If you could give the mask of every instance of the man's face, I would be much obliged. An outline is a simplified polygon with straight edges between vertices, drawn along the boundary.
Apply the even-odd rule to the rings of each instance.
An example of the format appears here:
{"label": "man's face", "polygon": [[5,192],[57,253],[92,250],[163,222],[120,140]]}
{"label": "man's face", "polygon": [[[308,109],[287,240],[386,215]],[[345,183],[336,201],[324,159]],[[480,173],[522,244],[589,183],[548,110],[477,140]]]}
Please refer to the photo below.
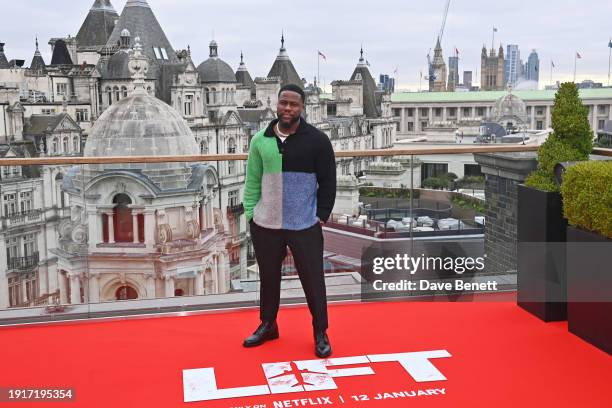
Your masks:
{"label": "man's face", "polygon": [[303,110],[304,105],[302,100],[300,94],[292,91],[283,91],[279,97],[277,107],[277,116],[283,128],[289,128],[298,121]]}

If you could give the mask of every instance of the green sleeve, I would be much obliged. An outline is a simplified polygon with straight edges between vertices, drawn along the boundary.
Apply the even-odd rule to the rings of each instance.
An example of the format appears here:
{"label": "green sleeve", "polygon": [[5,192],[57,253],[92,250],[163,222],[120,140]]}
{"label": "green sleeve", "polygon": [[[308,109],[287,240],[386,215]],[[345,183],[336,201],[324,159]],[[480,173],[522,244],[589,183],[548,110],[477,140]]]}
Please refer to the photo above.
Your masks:
{"label": "green sleeve", "polygon": [[247,164],[246,179],[243,201],[247,222],[253,218],[253,211],[261,197],[261,183],[263,171],[263,162],[258,147],[258,137],[253,137],[249,152]]}

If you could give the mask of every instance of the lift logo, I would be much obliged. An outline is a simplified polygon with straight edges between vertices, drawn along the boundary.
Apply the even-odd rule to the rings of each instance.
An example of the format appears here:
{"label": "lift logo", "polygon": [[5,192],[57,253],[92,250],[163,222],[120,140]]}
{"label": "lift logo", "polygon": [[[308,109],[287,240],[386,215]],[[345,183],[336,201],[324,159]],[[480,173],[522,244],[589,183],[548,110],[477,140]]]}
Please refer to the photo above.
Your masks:
{"label": "lift logo", "polygon": [[[444,350],[388,354],[384,354],[313,360],[267,363],[261,365],[268,384],[247,386],[232,388],[218,388],[213,367],[183,370],[184,401],[187,402],[288,393],[328,390],[338,389],[333,378],[372,375],[376,375],[372,363],[395,362],[399,363],[410,376],[417,382],[445,381],[446,377],[429,361],[430,359],[451,357],[450,353]],[[346,368],[337,368],[340,366],[351,365],[362,364],[361,366]]]}

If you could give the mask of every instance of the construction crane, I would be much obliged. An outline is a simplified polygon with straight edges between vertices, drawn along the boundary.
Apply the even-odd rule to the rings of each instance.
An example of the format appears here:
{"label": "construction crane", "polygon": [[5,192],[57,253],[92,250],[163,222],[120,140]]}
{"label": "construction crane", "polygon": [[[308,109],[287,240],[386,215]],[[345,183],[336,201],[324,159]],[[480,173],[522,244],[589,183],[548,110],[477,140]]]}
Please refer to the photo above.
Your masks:
{"label": "construction crane", "polygon": [[[442,24],[440,30],[438,34],[437,41],[441,43],[442,41],[448,14],[450,6],[451,0],[447,0],[444,8]],[[433,71],[433,65],[431,59],[431,48],[427,54],[428,66],[428,76],[426,79],[430,81],[435,81],[436,78]]]}

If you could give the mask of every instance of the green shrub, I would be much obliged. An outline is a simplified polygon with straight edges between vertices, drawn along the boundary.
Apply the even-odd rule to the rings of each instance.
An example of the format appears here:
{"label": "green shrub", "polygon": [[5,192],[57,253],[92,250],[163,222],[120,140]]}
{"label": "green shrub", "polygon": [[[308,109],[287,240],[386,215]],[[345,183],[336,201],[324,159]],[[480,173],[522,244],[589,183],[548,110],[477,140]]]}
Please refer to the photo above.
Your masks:
{"label": "green shrub", "polygon": [[564,175],[561,190],[563,201],[564,213],[570,224],[612,238],[612,161],[592,161],[579,163],[567,169]]}
{"label": "green shrub", "polygon": [[[374,198],[392,198],[405,199],[410,198],[410,188],[390,188],[372,187],[368,186],[366,187],[362,187],[358,190],[361,197]],[[413,197],[416,198],[419,196],[418,191],[415,190],[413,193]]]}
{"label": "green shrub", "polygon": [[538,168],[526,180],[525,184],[533,188],[546,191],[559,191],[559,186],[555,183],[554,168],[557,163],[569,161],[578,161],[587,160],[593,146],[593,136],[588,119],[588,109],[582,104],[577,86],[573,83],[563,83],[555,96],[552,118],[553,133],[550,134],[546,142],[542,144],[538,150]]}
{"label": "green shrub", "polygon": [[448,187],[448,185],[449,181],[445,178],[441,177],[430,177],[426,179],[425,179],[422,184],[423,188],[435,189],[440,190]]}
{"label": "green shrub", "polygon": [[460,208],[473,210],[480,214],[485,214],[486,209],[485,202],[476,198],[472,198],[459,195],[453,195],[451,198],[451,202],[456,206]]}

